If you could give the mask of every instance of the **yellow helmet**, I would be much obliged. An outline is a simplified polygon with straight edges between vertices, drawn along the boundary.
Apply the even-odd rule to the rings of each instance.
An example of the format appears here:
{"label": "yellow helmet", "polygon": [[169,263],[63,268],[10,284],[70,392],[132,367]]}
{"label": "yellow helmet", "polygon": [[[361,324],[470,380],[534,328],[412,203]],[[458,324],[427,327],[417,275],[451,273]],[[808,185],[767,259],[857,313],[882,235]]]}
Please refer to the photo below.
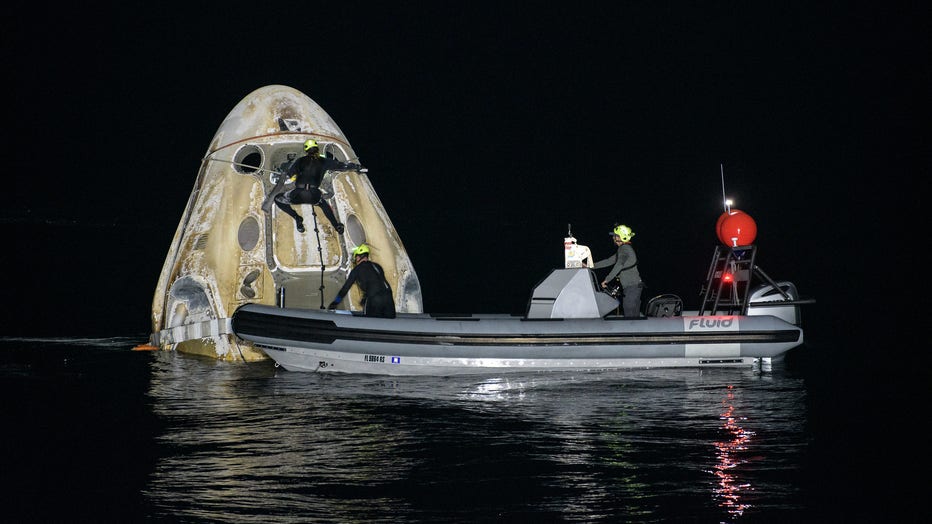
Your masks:
{"label": "yellow helmet", "polygon": [[313,139],[309,139],[304,142],[304,151],[307,152],[311,150],[311,149],[318,148],[319,150],[319,146],[316,140]]}
{"label": "yellow helmet", "polygon": [[634,235],[634,233],[631,228],[625,225],[617,225],[610,234],[619,236],[623,242],[629,242]]}
{"label": "yellow helmet", "polygon": [[356,256],[363,255],[368,256],[370,252],[369,246],[364,243],[356,247],[353,251],[354,258]]}

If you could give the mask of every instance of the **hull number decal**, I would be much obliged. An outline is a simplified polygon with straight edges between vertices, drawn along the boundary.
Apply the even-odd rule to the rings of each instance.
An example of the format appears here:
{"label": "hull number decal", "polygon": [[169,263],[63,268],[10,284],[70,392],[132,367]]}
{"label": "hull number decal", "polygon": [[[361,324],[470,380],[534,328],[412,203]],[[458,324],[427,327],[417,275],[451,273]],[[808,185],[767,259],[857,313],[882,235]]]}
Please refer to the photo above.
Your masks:
{"label": "hull number decal", "polygon": [[364,355],[364,361],[367,362],[373,362],[384,363],[385,361],[385,356],[381,355]]}

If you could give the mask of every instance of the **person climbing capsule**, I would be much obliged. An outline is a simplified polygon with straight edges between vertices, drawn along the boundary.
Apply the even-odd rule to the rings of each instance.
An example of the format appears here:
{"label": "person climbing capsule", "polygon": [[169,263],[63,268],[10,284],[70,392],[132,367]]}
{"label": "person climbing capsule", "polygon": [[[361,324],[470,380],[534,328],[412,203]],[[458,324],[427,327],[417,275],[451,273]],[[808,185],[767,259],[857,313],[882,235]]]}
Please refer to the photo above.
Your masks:
{"label": "person climbing capsule", "polygon": [[345,225],[338,221],[330,205],[323,197],[322,192],[319,187],[327,170],[355,170],[359,172],[365,171],[360,164],[340,162],[332,158],[323,156],[320,152],[320,147],[317,141],[313,139],[307,139],[304,144],[305,156],[299,158],[292,163],[282,175],[286,179],[295,181],[295,188],[275,196],[274,201],[279,208],[295,220],[297,230],[302,233],[306,230],[303,224],[303,218],[292,208],[292,204],[311,204],[320,207],[326,217],[337,232],[342,235],[345,229]]}

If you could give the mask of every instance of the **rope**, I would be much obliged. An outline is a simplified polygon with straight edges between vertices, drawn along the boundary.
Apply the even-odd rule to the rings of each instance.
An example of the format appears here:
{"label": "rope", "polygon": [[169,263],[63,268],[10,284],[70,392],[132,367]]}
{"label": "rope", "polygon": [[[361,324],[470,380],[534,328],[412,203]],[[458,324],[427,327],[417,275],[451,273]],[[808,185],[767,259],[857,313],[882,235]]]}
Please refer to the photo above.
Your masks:
{"label": "rope", "polygon": [[350,144],[338,136],[319,133],[299,132],[287,131],[289,132],[276,132],[243,138],[220,146],[208,153],[205,157],[211,156],[220,151],[239,144],[250,141],[273,137],[314,137],[323,141],[337,142],[344,145],[347,148],[351,149]]}
{"label": "rope", "polygon": [[202,161],[212,161],[228,163],[237,166],[247,168],[254,169],[261,173],[263,171],[267,171],[271,173],[277,174],[281,176],[284,174],[276,170],[268,169],[264,169],[257,166],[253,165],[244,164],[228,160],[209,157],[205,157]]}
{"label": "rope", "polygon": [[320,309],[325,309],[323,294],[325,288],[324,283],[325,265],[322,252],[322,247],[320,239],[318,223],[316,212],[316,205],[312,205],[312,214],[314,222],[314,229],[317,242],[319,256],[321,269],[321,281],[319,289],[320,293]]}

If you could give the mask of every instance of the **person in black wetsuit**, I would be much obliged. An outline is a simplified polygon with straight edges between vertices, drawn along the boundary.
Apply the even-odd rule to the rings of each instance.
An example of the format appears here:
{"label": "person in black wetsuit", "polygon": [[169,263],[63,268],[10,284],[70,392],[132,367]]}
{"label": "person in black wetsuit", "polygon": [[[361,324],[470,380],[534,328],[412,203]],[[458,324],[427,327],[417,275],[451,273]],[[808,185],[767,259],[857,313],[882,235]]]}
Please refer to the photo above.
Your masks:
{"label": "person in black wetsuit", "polygon": [[387,318],[395,318],[396,315],[392,289],[385,278],[384,271],[380,265],[369,260],[369,246],[362,244],[353,250],[355,266],[348,276],[347,280],[329,305],[327,309],[335,309],[354,283],[358,285],[363,293],[362,302],[365,316]]}
{"label": "person in black wetsuit", "polygon": [[304,232],[303,218],[290,206],[294,204],[311,204],[320,207],[327,218],[339,234],[343,234],[345,226],[337,220],[331,207],[322,197],[322,193],[319,187],[327,170],[355,170],[360,173],[363,169],[360,164],[345,163],[320,155],[320,149],[316,140],[310,139],[303,144],[306,155],[293,162],[282,175],[283,180],[288,179],[295,179],[295,188],[283,193],[277,194],[274,198],[275,204],[283,211],[294,219],[298,232]]}

